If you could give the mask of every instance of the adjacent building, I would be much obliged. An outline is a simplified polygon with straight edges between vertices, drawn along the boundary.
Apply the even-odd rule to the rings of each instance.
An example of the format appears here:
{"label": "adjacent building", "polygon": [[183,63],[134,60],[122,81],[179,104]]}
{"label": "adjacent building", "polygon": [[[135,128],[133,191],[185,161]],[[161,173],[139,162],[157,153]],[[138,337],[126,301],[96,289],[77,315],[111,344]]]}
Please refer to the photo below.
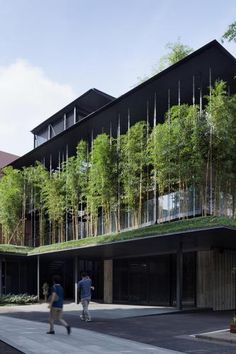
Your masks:
{"label": "adjacent building", "polygon": [[13,154],[7,153],[9,152],[0,151],[0,169],[1,169],[6,166],[13,162],[15,160],[19,158],[19,156]]}

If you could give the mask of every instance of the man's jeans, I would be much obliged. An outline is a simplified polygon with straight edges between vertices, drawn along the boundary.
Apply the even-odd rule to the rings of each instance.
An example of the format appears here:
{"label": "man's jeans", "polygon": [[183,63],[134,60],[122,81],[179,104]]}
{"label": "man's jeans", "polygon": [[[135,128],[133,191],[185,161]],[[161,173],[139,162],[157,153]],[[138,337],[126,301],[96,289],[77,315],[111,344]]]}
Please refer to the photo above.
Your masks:
{"label": "man's jeans", "polygon": [[81,303],[83,308],[82,313],[82,317],[85,321],[87,320],[91,320],[90,314],[89,313],[88,308],[90,300],[88,299],[81,299]]}

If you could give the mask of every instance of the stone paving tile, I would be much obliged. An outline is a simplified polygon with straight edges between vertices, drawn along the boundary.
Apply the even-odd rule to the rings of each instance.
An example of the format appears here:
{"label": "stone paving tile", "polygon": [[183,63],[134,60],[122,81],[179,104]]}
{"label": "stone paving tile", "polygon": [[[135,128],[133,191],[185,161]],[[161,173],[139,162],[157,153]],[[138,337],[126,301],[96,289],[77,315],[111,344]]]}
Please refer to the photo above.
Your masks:
{"label": "stone paving tile", "polygon": [[[89,323],[81,322],[79,318],[81,311],[81,305],[77,305],[72,303],[67,303],[65,307],[65,319],[72,325],[72,334],[75,328],[113,336],[116,338],[132,340],[137,343],[169,349],[189,354],[236,354],[236,344],[194,337],[198,334],[217,331],[228,328],[233,315],[233,311],[225,311],[215,312],[208,310],[200,311],[172,312],[170,308],[160,308],[147,306],[111,305],[91,303],[91,309],[94,315],[93,321]],[[44,332],[48,329],[48,309],[45,303],[36,305],[0,308],[0,314],[12,318],[30,320],[33,322],[40,322],[43,324]],[[65,332],[62,327],[62,334]]]}
{"label": "stone paving tile", "polygon": [[109,335],[100,333],[86,329],[76,328],[72,328],[72,332],[70,336],[68,336],[64,327],[60,326],[55,326],[55,335],[51,335],[45,334],[49,327],[45,323],[20,319],[4,316],[0,316],[0,327],[4,328],[0,334],[0,340],[5,339],[7,343],[17,348],[26,354],[119,354],[123,353],[136,354],[182,354],[182,352],[170,350],[151,345]]}

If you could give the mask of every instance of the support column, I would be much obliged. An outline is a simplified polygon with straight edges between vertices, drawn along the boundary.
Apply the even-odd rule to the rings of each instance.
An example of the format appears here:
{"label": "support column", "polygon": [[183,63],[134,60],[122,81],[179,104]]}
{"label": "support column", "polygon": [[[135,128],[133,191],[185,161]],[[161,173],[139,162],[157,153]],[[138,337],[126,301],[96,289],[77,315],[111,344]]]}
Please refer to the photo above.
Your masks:
{"label": "support column", "polygon": [[40,299],[40,257],[38,254],[37,259],[37,296],[39,302]]}
{"label": "support column", "polygon": [[76,122],[77,110],[75,105],[74,110],[74,125]]}
{"label": "support column", "polygon": [[104,302],[107,303],[112,303],[113,301],[113,260],[104,260]]}
{"label": "support column", "polygon": [[182,308],[182,299],[183,281],[183,255],[182,242],[180,242],[178,246],[176,262],[177,262],[176,267],[177,271],[177,275],[176,280],[177,278],[176,291],[176,305],[177,309],[181,310]]}
{"label": "support column", "polygon": [[74,261],[74,293],[75,303],[78,304],[78,290],[77,286],[78,280],[78,256],[75,256]]}

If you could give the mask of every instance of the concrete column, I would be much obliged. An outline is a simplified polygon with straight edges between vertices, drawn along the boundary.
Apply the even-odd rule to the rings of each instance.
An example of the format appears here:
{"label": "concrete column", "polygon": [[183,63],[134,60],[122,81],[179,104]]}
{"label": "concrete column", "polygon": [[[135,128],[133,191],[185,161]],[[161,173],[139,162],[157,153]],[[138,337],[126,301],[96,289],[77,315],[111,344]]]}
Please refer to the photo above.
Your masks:
{"label": "concrete column", "polygon": [[76,113],[77,115],[76,105],[74,108],[74,125],[76,122]]}
{"label": "concrete column", "polygon": [[63,127],[65,131],[67,128],[67,118],[65,113],[64,116],[63,119],[64,117],[63,123],[64,127]]}
{"label": "concrete column", "polygon": [[176,276],[177,281],[176,288],[176,305],[179,310],[183,309],[182,308],[182,299],[183,281],[183,255],[182,244],[180,241],[177,252],[177,257],[176,262],[177,262],[176,266],[177,272],[177,278]]}
{"label": "concrete column", "polygon": [[112,303],[113,301],[113,260],[104,260],[104,302],[107,303]]}
{"label": "concrete column", "polygon": [[78,279],[78,256],[75,256],[74,261],[74,294],[75,302],[77,305],[78,301],[78,291],[77,287]]}
{"label": "concrete column", "polygon": [[52,126],[48,125],[48,133],[47,136],[48,134],[47,139],[48,140],[52,139],[51,138],[51,127]]}
{"label": "concrete column", "polygon": [[40,299],[40,257],[38,254],[37,259],[37,292],[38,302]]}

